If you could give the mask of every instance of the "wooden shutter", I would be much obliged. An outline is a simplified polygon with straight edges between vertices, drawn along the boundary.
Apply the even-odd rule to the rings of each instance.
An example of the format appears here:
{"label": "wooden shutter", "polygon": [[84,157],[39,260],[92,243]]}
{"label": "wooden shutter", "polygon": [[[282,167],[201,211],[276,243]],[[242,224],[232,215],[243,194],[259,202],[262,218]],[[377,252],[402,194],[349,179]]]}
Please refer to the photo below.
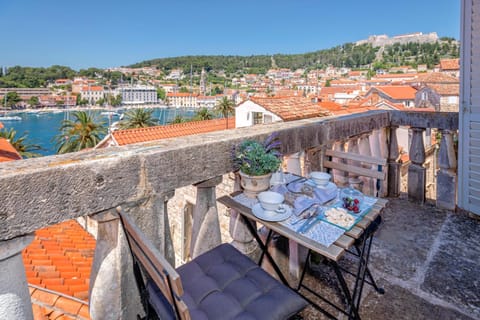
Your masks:
{"label": "wooden shutter", "polygon": [[464,209],[476,214],[480,215],[480,0],[462,0],[461,55],[461,92],[460,119],[459,174],[459,206]]}

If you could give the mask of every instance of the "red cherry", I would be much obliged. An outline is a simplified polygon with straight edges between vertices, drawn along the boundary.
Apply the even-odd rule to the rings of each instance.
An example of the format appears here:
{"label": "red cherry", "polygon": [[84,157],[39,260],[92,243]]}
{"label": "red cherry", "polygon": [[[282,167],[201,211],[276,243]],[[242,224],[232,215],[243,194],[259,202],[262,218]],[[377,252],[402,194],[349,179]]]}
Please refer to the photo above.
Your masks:
{"label": "red cherry", "polygon": [[359,203],[359,200],[358,199],[354,199],[354,203],[357,204]]}
{"label": "red cherry", "polygon": [[358,207],[354,207],[353,210],[356,214],[357,213],[360,211]]}

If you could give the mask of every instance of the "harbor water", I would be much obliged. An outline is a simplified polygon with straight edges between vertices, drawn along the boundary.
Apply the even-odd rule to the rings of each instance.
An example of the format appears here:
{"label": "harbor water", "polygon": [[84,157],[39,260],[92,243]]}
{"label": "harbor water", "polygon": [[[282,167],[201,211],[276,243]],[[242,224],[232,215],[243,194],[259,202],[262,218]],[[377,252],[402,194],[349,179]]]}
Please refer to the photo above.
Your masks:
{"label": "harbor water", "polygon": [[[17,136],[28,135],[27,143],[32,144],[38,144],[43,149],[37,152],[43,155],[51,155],[56,153],[56,149],[54,139],[55,136],[60,133],[59,129],[62,125],[62,121],[68,118],[72,119],[72,111],[41,111],[39,112],[32,112],[10,113],[7,116],[18,116],[22,120],[0,120],[6,129],[14,128],[17,133]],[[163,125],[171,123],[176,116],[181,116],[185,119],[191,119],[195,114],[195,110],[182,108],[155,108],[153,114],[154,119],[157,119],[159,125]],[[88,110],[87,112],[93,115],[99,121],[105,122],[105,127],[112,123],[119,121],[119,114],[106,115],[101,113],[108,110]]]}

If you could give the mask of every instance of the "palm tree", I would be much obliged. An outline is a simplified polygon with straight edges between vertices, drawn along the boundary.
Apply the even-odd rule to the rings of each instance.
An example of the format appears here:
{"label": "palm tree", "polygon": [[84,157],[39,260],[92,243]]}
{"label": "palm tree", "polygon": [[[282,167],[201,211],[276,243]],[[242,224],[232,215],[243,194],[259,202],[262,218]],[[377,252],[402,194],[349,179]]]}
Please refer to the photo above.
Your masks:
{"label": "palm tree", "polygon": [[194,120],[211,120],[213,119],[213,115],[210,111],[210,110],[204,107],[204,108],[199,109],[196,113],[194,117]]}
{"label": "palm tree", "polygon": [[159,123],[152,117],[153,111],[152,109],[132,109],[125,112],[125,119],[119,122],[119,128],[122,129],[141,128],[146,127],[155,126]]}
{"label": "palm tree", "polygon": [[175,117],[172,122],[172,124],[177,124],[186,122],[186,120],[183,116],[179,115],[175,116]]}
{"label": "palm tree", "polygon": [[222,114],[223,117],[226,118],[226,128],[228,128],[228,117],[229,115],[234,113],[234,102],[225,96],[218,103],[215,108],[215,112]]}
{"label": "palm tree", "polygon": [[57,146],[57,153],[61,154],[66,153],[79,151],[86,148],[93,148],[100,142],[103,136],[108,132],[104,122],[95,120],[97,119],[89,113],[82,111],[77,111],[72,113],[74,120],[63,120],[62,125],[59,130],[62,131],[54,138]]}
{"label": "palm tree", "polygon": [[26,131],[23,136],[17,137],[16,132],[12,127],[9,131],[5,128],[0,131],[0,137],[4,138],[10,142],[10,143],[17,151],[23,158],[30,158],[43,156],[40,154],[33,151],[42,150],[41,146],[34,144],[27,143],[28,135]]}

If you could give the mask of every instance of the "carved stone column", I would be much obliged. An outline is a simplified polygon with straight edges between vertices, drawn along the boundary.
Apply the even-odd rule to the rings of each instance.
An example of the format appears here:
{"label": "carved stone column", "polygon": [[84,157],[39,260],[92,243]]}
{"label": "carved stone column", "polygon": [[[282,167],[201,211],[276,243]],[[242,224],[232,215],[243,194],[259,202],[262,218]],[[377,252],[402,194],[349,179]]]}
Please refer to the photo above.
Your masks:
{"label": "carved stone column", "polygon": [[399,150],[397,136],[396,131],[398,128],[398,126],[391,126],[390,129],[389,135],[388,164],[388,197],[398,197],[400,193],[400,186],[401,182],[400,177],[401,164],[398,162],[399,154]]}
{"label": "carved stone column", "polygon": [[437,207],[451,210],[455,210],[456,206],[457,184],[457,161],[454,146],[452,132],[448,130],[441,130],[442,136],[440,145],[439,158],[439,167],[440,169],[437,174],[436,199],[436,203]]}
{"label": "carved stone column", "polygon": [[298,152],[299,153],[296,153],[284,156],[284,160],[286,164],[286,171],[292,173],[300,175],[302,175],[301,162],[300,160],[303,155],[303,151],[302,153]]}
{"label": "carved stone column", "polygon": [[90,279],[89,300],[89,308],[91,319],[136,319],[137,313],[142,314],[141,310],[143,310],[140,300],[140,296],[134,278],[131,253],[118,216],[114,210],[112,210],[91,216],[92,220],[97,221],[97,235],[95,252],[92,267]]}
{"label": "carved stone column", "polygon": [[221,237],[220,226],[216,201],[216,186],[222,182],[222,176],[219,176],[194,185],[196,188],[196,203],[193,212],[192,240],[190,248],[190,256],[194,258],[203,253],[221,244]]}
{"label": "carved stone column", "polygon": [[33,239],[33,235],[28,235],[0,242],[0,319],[13,319],[28,320],[33,319],[32,306],[29,293],[25,270],[22,259],[21,252]]}
{"label": "carved stone column", "polygon": [[[244,220],[238,212],[231,208],[230,212],[230,216],[229,231],[233,240],[231,244],[243,253],[249,256],[253,256],[254,252],[256,252],[258,246],[256,242],[245,224]],[[236,173],[233,191],[241,191],[240,181],[240,177],[238,173]]]}
{"label": "carved stone column", "polygon": [[[359,154],[371,157],[372,155],[372,151],[370,147],[369,137],[370,136],[366,134],[361,136],[360,135],[358,142],[358,146]],[[363,181],[363,185],[362,192],[369,195],[376,195],[376,179],[374,179],[366,177],[359,177],[360,180]],[[371,165],[368,169],[372,169]],[[378,168],[374,168],[375,170]]]}
{"label": "carved stone column", "polygon": [[409,153],[411,163],[408,170],[408,198],[413,201],[419,203],[423,204],[425,202],[426,184],[426,168],[423,166],[425,161],[425,151],[423,137],[423,133],[425,129],[421,128],[412,128],[412,139],[410,148]]}

